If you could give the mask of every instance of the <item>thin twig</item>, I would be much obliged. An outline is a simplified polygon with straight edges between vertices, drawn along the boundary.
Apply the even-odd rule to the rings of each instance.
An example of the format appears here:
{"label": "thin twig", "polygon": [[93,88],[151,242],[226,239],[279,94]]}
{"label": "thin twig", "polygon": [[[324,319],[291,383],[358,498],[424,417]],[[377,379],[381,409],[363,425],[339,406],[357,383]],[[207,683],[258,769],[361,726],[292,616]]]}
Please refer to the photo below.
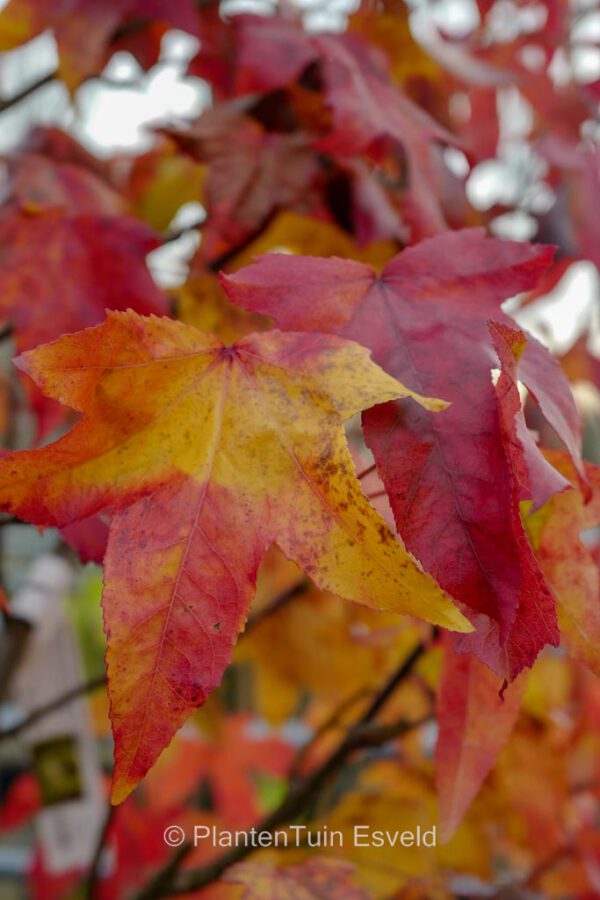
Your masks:
{"label": "thin twig", "polygon": [[[367,724],[372,721],[386,704],[390,698],[402,682],[410,675],[416,664],[429,647],[423,642],[419,642],[405,660],[391,676],[383,687],[377,694],[357,723],[358,728]],[[434,636],[436,630],[433,630]]]}
{"label": "thin twig", "polygon": [[257,239],[263,235],[274,220],[280,209],[275,208],[269,215],[265,217],[259,226],[236,245],[212,260],[208,262],[207,267],[211,272],[218,272],[223,269],[240,254],[251,246]]}
{"label": "thin twig", "polygon": [[385,489],[381,489],[372,493],[367,494],[367,498],[370,500],[376,499],[387,495],[387,491]]}
{"label": "thin twig", "polygon": [[345,699],[332,713],[316,730],[309,740],[301,747],[300,747],[293,760],[290,768],[289,779],[294,782],[299,776],[300,771],[308,755],[325,734],[339,725],[343,716],[364,697],[368,692],[366,688],[361,689]]}
{"label": "thin twig", "polygon": [[186,225],[175,231],[168,232],[163,239],[163,244],[167,244],[175,242],[185,235],[201,227],[206,222],[206,217],[203,217],[196,220],[187,225]]}
{"label": "thin twig", "polygon": [[[98,676],[71,689],[61,694],[44,706],[34,710],[22,721],[6,729],[0,729],[0,741],[15,737],[28,727],[47,715],[61,708],[79,697],[106,685],[107,681],[106,676]],[[277,612],[293,599],[305,591],[311,583],[306,579],[304,579],[275,597],[273,601],[249,619],[244,632],[240,635],[241,639],[269,616]],[[14,523],[0,521],[0,525]],[[17,519],[14,524],[18,523]]]}
{"label": "thin twig", "polygon": [[376,464],[374,463],[359,473],[358,472],[357,477],[360,481],[376,470]]}
{"label": "thin twig", "polygon": [[106,676],[99,676],[70,689],[57,697],[45,705],[34,710],[22,720],[11,727],[0,730],[0,741],[17,736],[23,731],[47,715],[57,710],[85,694],[95,691],[106,684]]}
{"label": "thin twig", "polygon": [[243,634],[247,634],[269,617],[281,609],[296,597],[306,592],[311,584],[307,579],[302,579],[294,585],[282,592],[269,603],[250,617],[247,623]]}
{"label": "thin twig", "polygon": [[99,835],[94,854],[85,883],[82,886],[82,896],[83,900],[95,900],[101,874],[100,870],[102,858],[107,842],[109,833],[112,826],[117,807],[113,806],[109,804],[106,814],[104,823]]}
{"label": "thin twig", "polygon": [[17,105],[28,97],[47,85],[57,80],[57,71],[52,71],[37,81],[23,89],[21,91],[9,98],[0,100],[0,114]]}

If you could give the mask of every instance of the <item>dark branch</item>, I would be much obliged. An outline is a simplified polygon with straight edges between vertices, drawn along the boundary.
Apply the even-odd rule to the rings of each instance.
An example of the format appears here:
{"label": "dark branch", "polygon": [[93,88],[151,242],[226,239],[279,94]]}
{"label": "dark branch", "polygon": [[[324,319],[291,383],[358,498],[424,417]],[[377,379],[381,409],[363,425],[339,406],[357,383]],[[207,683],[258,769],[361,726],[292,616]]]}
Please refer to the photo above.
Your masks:
{"label": "dark branch", "polygon": [[357,477],[360,481],[376,470],[376,464],[374,463],[368,467],[357,474]]}
{"label": "dark branch", "polygon": [[224,268],[231,262],[241,253],[249,248],[260,236],[264,234],[275,218],[279,210],[275,208],[262,222],[257,228],[236,245],[208,263],[208,268],[210,271],[217,272]]}
{"label": "dark branch", "polygon": [[57,710],[85,694],[95,691],[106,684],[106,676],[98,676],[71,689],[58,696],[51,702],[32,711],[26,718],[14,725],[6,729],[0,730],[0,741],[17,736],[23,731],[47,715]]}
{"label": "dark branch", "polygon": [[251,616],[248,620],[244,634],[247,634],[266,619],[288,604],[291,600],[307,591],[311,583],[306,579],[302,579],[294,585],[281,593],[268,604]]}
{"label": "dark branch", "polygon": [[103,854],[116,811],[116,807],[109,805],[103,826],[100,832],[96,846],[93,859],[85,882],[82,886],[81,892],[82,900],[94,900],[97,890],[100,874],[100,867]]}
{"label": "dark branch", "polygon": [[[28,727],[47,715],[61,708],[79,697],[106,685],[107,681],[106,676],[99,676],[73,688],[58,696],[48,704],[33,711],[24,719],[15,725],[0,731],[0,741],[17,736]],[[303,579],[285,591],[275,597],[271,602],[249,619],[241,638],[268,617],[278,611],[307,589],[310,583],[307,579]],[[0,520],[0,525],[7,524],[24,524],[20,520],[8,521]]]}
{"label": "dark branch", "polygon": [[[295,820],[309,808],[314,798],[319,796],[324,785],[340,770],[351,755],[362,748],[377,746],[422,724],[424,719],[415,723],[399,722],[392,725],[371,726],[374,718],[382,709],[400,684],[408,678],[418,661],[427,650],[427,643],[420,642],[396,671],[392,675],[338,746],[319,767],[291,788],[281,804],[256,827],[257,831],[272,831]],[[229,867],[255,852],[252,841],[240,843],[204,867],[181,873],[178,869],[180,863],[191,849],[191,844],[185,844],[180,849],[177,863],[172,859],[168,865],[171,871],[171,879],[166,879],[166,869],[161,870],[144,890],[138,894],[136,900],[152,900],[187,893],[201,889],[215,882]]]}

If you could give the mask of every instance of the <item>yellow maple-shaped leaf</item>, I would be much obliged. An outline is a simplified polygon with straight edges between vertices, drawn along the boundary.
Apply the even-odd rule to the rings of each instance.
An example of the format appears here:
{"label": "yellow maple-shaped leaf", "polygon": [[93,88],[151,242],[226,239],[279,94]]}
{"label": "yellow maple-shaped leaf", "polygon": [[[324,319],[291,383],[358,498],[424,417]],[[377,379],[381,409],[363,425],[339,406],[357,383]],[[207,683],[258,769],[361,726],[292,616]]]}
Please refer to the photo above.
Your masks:
{"label": "yellow maple-shaped leaf", "polygon": [[180,322],[128,313],[110,313],[104,324],[60,339],[21,356],[21,364],[45,392],[84,414],[71,432],[45,448],[10,454],[0,462],[0,507],[39,525],[64,525],[103,509],[114,511],[105,561],[104,610],[112,726],[115,739],[114,802],[126,798],[188,716],[220,682],[254,593],[258,566],[267,547],[274,542],[321,587],[373,608],[412,614],[449,628],[466,631],[471,627],[449,598],[398,541],[363,495],[344,436],[343,421],[373,404],[404,396],[436,410],[445,404],[417,396],[379,369],[359,345],[331,336],[270,332],[248,336],[231,346]]}

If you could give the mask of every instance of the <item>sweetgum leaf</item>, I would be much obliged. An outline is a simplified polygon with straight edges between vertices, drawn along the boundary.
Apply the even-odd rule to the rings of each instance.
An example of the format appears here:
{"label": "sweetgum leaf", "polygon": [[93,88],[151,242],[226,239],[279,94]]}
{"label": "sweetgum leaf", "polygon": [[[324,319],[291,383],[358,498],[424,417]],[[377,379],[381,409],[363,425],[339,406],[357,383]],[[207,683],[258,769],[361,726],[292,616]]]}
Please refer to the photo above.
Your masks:
{"label": "sweetgum leaf", "polygon": [[[334,333],[357,340],[370,348],[377,363],[417,391],[451,401],[449,408],[434,416],[418,405],[382,404],[364,414],[365,433],[388,493],[399,531],[407,546],[447,591],[470,610],[477,633],[458,638],[461,650],[475,652],[502,677],[511,678],[532,662],[543,645],[558,641],[553,603],[520,521],[519,504],[529,489],[537,506],[548,500],[548,469],[541,454],[529,439],[524,463],[528,477],[520,482],[506,444],[509,422],[502,412],[490,372],[499,366],[498,353],[487,327],[490,319],[510,328],[515,323],[500,308],[506,298],[532,287],[551,262],[552,248],[486,238],[480,229],[445,233],[402,252],[389,263],[379,277],[369,265],[349,260],[267,255],[222,281],[229,298],[246,308],[271,316],[280,328]],[[520,376],[540,404],[545,415],[571,452],[585,490],[585,478],[579,453],[580,423],[568,384],[550,353],[530,337],[520,362]],[[551,489],[564,488],[566,481],[557,474],[551,479]]]}
{"label": "sweetgum leaf", "polygon": [[131,312],[110,314],[103,324],[26,353],[19,361],[47,394],[81,412],[83,417],[66,436],[42,449],[9,454],[0,462],[0,506],[36,524],[63,526],[103,510],[113,513],[105,562],[104,608],[111,714],[115,741],[114,802],[127,797],[189,714],[219,684],[254,593],[258,566],[267,547],[274,542],[321,587],[376,609],[412,614],[452,629],[469,631],[469,624],[437,584],[404,548],[363,495],[344,436],[343,422],[366,407],[403,396],[434,410],[445,404],[415,395],[377,367],[359,345],[330,336],[271,332],[245,337],[231,347],[189,326],[166,319],[144,318]]}

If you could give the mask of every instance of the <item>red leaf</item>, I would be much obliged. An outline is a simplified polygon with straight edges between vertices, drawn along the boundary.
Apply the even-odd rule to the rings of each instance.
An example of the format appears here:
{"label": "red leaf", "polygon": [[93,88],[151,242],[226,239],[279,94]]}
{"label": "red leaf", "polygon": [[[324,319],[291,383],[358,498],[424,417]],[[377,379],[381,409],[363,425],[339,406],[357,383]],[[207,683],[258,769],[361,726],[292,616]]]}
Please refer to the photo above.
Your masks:
{"label": "red leaf", "polygon": [[60,529],[61,536],[79,555],[83,563],[92,562],[102,564],[106,550],[109,532],[109,525],[99,516],[95,515],[70,524]]}
{"label": "red leaf", "polygon": [[168,130],[169,134],[197,160],[210,164],[204,191],[208,217],[202,232],[201,258],[210,260],[241,244],[258,230],[278,208],[293,206],[305,198],[317,169],[316,155],[310,148],[308,138],[301,134],[276,134],[268,132],[256,121],[228,105],[205,113],[188,130]]}
{"label": "red leaf", "polygon": [[6,50],[18,46],[48,29],[52,29],[58,46],[60,76],[71,89],[75,89],[85,78],[100,71],[113,35],[119,31],[119,26],[142,21],[156,22],[185,30],[193,34],[197,31],[193,0],[180,0],[176,3],[166,0],[91,0],[56,0],[50,4],[45,0],[11,0],[0,12],[0,50]]}
{"label": "red leaf", "polygon": [[[413,228],[413,240],[442,231],[446,225],[435,188],[438,179],[436,159],[432,154],[431,142],[456,143],[455,138],[392,83],[387,72],[383,55],[355,35],[319,35],[312,37],[291,23],[276,17],[268,19],[246,16],[239,23],[239,64],[241,72],[239,87],[246,90],[269,90],[289,84],[312,62],[318,62],[322,73],[326,103],[331,109],[333,121],[331,130],[317,142],[319,148],[344,159],[366,151],[377,152],[377,142],[385,138],[403,149],[407,171],[408,186],[404,198],[404,216]],[[273,56],[273,46],[280,48],[277,58]]]}
{"label": "red leaf", "polygon": [[19,828],[30,823],[41,807],[41,798],[39,785],[35,776],[29,772],[17,777],[11,784],[4,797],[0,811],[0,833]]}
{"label": "red leaf", "polygon": [[[389,495],[398,528],[407,545],[450,594],[470,608],[479,633],[458,638],[461,649],[474,651],[502,677],[511,678],[532,662],[544,643],[557,643],[558,634],[549,594],[524,534],[514,490],[514,465],[503,446],[503,427],[490,372],[499,362],[486,324],[490,318],[511,326],[500,305],[504,299],[533,286],[552,260],[552,249],[486,238],[479,229],[447,233],[413,247],[391,260],[379,278],[369,266],[351,261],[270,255],[233,275],[223,277],[223,286],[233,302],[273,317],[280,327],[330,332],[353,338],[370,347],[378,364],[416,390],[451,401],[451,407],[435,417],[411,404],[402,409],[390,403],[364,413],[365,432]],[[580,426],[568,384],[547,351],[531,337],[523,356],[521,374],[579,465]],[[539,503],[548,487],[539,474],[548,471],[536,448],[530,442],[526,459],[528,478]],[[554,476],[555,488],[565,484]]]}
{"label": "red leaf", "polygon": [[509,737],[518,715],[525,682],[523,677],[501,694],[502,680],[471,655],[457,655],[448,641],[445,648],[444,662],[437,706],[437,716],[439,729],[435,760],[436,779],[439,797],[441,833],[445,840],[450,838],[477,794]]}
{"label": "red leaf", "polygon": [[[0,316],[13,322],[18,351],[26,350],[68,333],[100,323],[107,309],[133,309],[142,313],[168,315],[168,302],[153,280],[146,266],[145,256],[159,245],[160,240],[149,227],[133,219],[90,215],[65,215],[58,213],[31,215],[14,213],[0,222]],[[32,405],[38,416],[38,436],[43,437],[63,416],[58,406],[32,389]]]}

